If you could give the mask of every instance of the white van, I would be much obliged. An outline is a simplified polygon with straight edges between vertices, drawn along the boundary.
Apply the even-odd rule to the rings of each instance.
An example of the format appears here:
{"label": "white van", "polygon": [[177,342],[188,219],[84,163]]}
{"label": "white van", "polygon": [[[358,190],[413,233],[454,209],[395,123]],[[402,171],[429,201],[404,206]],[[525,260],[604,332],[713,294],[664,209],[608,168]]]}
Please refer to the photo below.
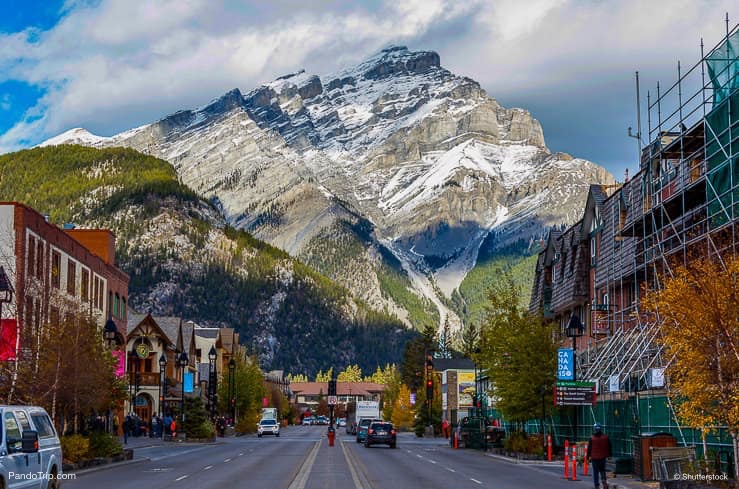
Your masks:
{"label": "white van", "polygon": [[62,470],[62,454],[60,441],[52,422],[46,411],[42,407],[0,405],[0,485],[0,489],[32,488],[59,489]]}

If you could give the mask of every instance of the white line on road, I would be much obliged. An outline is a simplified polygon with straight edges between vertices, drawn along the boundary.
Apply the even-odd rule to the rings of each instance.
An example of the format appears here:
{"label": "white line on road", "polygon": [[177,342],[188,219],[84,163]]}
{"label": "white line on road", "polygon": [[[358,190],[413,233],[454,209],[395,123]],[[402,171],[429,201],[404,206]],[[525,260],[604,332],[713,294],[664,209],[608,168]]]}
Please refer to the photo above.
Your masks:
{"label": "white line on road", "polygon": [[428,459],[430,460],[427,461],[433,464],[437,464],[437,462],[433,460]]}
{"label": "white line on road", "polygon": [[226,460],[225,458],[224,463],[227,463],[231,461],[233,459],[229,458],[227,459]]}
{"label": "white line on road", "polygon": [[456,473],[456,470],[451,468],[446,467],[446,470],[453,473]]}
{"label": "white line on road", "polygon": [[289,489],[304,489],[307,483],[311,471],[319,450],[321,441],[316,442],[316,443],[288,488]]}
{"label": "white line on road", "polygon": [[180,481],[188,477],[188,475],[184,475],[180,477],[176,479],[174,480],[176,481]]}
{"label": "white line on road", "polygon": [[470,480],[478,484],[482,485],[482,482],[477,480],[473,478],[470,478]]}
{"label": "white line on road", "polygon": [[241,452],[240,451],[239,456],[243,456],[244,454],[245,453]]}
{"label": "white line on road", "polygon": [[209,470],[213,468],[213,466],[211,465],[207,466],[202,470]]}

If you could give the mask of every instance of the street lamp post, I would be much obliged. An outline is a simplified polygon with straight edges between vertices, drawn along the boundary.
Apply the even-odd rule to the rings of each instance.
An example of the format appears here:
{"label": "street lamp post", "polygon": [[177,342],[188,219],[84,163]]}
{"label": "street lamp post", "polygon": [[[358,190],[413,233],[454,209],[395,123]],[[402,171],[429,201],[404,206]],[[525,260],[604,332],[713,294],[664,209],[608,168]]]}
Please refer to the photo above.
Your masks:
{"label": "street lamp post", "polygon": [[216,395],[217,379],[215,363],[217,356],[216,348],[213,345],[208,353],[209,365],[208,396],[209,412],[211,420],[215,419],[216,405]]}
{"label": "street lamp post", "polygon": [[167,388],[166,370],[167,360],[166,356],[163,351],[158,361],[160,370],[159,371],[159,412],[163,419],[165,412],[164,406]]}
{"label": "street lamp post", "polygon": [[228,366],[229,370],[229,401],[231,421],[232,425],[236,425],[235,416],[235,399],[236,395],[235,390],[235,373],[236,363],[234,358],[232,357],[229,362]]}
{"label": "street lamp post", "polygon": [[478,416],[479,414],[478,407],[481,403],[480,402],[480,392],[478,374],[478,357],[481,352],[480,347],[475,348],[473,357],[474,367],[474,379],[475,383],[474,390],[473,408],[474,408]]}
{"label": "street lamp post", "polygon": [[[573,313],[571,316],[566,328],[566,335],[572,339],[573,361],[573,381],[577,381],[577,338],[582,336],[584,331],[584,327],[578,315]],[[578,414],[578,407],[574,405],[574,414],[573,421],[574,419],[573,434],[574,440],[578,439],[577,438]]]}
{"label": "street lamp post", "polygon": [[[114,321],[110,317],[104,325],[103,334],[105,340],[109,350],[112,352],[115,347],[116,343],[116,339],[118,332],[117,327]],[[113,427],[110,420],[112,413],[109,408],[107,416],[107,430],[112,431]]]}
{"label": "street lamp post", "polygon": [[180,411],[180,422],[184,423],[185,418],[184,411],[184,404],[185,382],[185,370],[189,363],[188,355],[183,351],[179,356],[178,360],[178,364],[181,369],[182,376],[181,381],[181,388]]}
{"label": "street lamp post", "polygon": [[130,360],[131,366],[131,371],[130,382],[129,386],[131,389],[131,394],[130,409],[131,413],[135,413],[135,402],[138,392],[138,359],[134,346],[129,353]]}

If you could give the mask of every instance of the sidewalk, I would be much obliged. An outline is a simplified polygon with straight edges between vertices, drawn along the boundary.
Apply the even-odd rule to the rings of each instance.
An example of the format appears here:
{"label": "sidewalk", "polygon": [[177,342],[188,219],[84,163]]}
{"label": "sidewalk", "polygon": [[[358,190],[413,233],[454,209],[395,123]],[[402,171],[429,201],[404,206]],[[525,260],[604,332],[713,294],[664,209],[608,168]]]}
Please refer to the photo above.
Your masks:
{"label": "sidewalk", "polygon": [[[607,481],[609,489],[659,489],[659,481],[642,481],[634,475],[624,474],[620,474],[616,475],[611,472],[607,472],[608,477]],[[529,465],[546,466],[559,469],[564,475],[564,464],[562,460],[549,461],[539,460],[520,460],[510,457],[489,453],[484,453],[488,457],[514,464]],[[588,476],[584,475],[582,465],[578,465],[577,478],[578,481],[588,481],[592,482],[592,466],[589,466]]]}

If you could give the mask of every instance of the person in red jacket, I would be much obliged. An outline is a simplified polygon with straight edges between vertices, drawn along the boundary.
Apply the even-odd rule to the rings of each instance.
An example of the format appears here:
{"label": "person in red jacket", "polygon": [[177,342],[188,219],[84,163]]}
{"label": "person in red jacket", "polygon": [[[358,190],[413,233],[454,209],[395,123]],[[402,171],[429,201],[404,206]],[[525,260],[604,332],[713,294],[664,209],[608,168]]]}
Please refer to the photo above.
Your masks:
{"label": "person in red jacket", "polygon": [[593,426],[594,432],[588,443],[587,452],[587,457],[591,460],[592,464],[594,484],[595,489],[599,489],[599,475],[602,479],[603,485],[603,489],[609,489],[606,480],[606,468],[605,470],[606,459],[611,456],[611,445],[608,436],[603,433],[601,425],[597,423]]}

